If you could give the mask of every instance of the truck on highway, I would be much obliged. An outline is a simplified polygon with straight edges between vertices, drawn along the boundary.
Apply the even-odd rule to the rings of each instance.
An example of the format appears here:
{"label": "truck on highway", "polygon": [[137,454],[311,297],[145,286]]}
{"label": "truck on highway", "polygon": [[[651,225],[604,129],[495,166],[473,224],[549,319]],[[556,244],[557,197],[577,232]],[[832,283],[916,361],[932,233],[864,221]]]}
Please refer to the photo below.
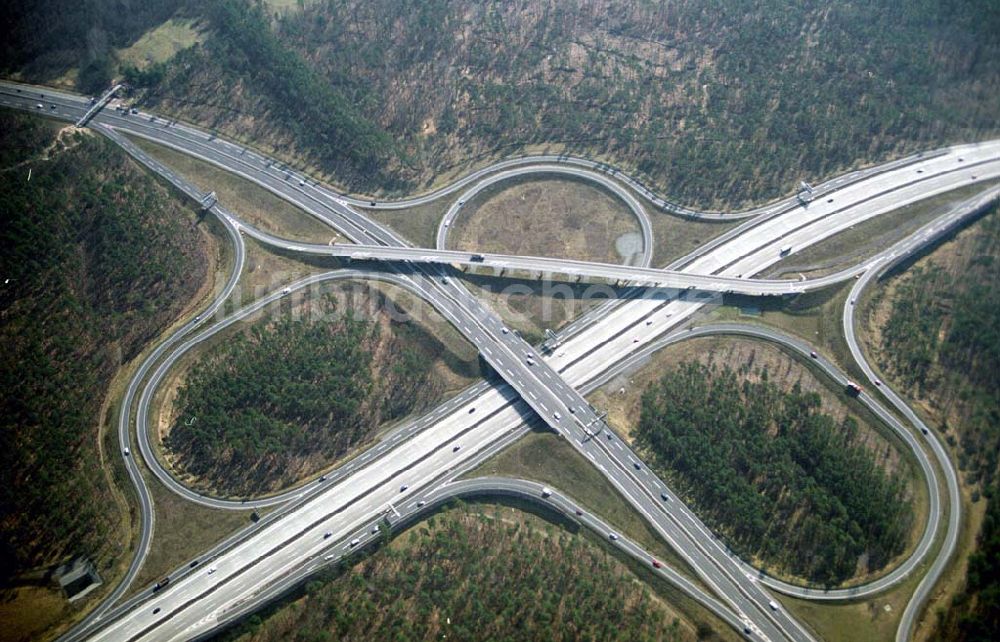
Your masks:
{"label": "truck on highway", "polygon": [[785,245],[780,248],[780,256],[787,256],[791,253],[792,249],[792,245]]}
{"label": "truck on highway", "polygon": [[478,254],[472,254],[470,258],[471,262],[484,262],[485,258],[484,255],[480,254],[476,253]]}
{"label": "truck on highway", "polygon": [[158,591],[167,586],[170,582],[170,577],[168,576],[162,579],[155,584],[153,588],[154,592]]}

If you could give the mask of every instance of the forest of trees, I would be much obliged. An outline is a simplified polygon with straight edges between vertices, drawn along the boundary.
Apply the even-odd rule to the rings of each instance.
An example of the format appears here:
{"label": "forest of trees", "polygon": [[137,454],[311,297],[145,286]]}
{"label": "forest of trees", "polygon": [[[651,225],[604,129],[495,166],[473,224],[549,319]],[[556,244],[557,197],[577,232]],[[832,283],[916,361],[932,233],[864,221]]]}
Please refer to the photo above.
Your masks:
{"label": "forest of trees", "polygon": [[905,474],[887,474],[876,462],[876,456],[861,443],[857,423],[849,416],[839,426],[832,417],[821,412],[819,395],[794,389],[788,393],[768,381],[766,369],[759,373],[760,381],[751,381],[730,369],[687,362],[667,373],[644,393],[636,439],[658,472],[666,477],[714,531],[744,558],[754,558],[823,585],[835,585],[861,572],[876,571],[905,549],[913,519]]}
{"label": "forest of trees", "polygon": [[0,339],[4,347],[0,361],[0,575],[4,578],[28,567],[60,561],[79,552],[99,560],[101,551],[121,554],[120,545],[108,535],[117,518],[103,468],[96,465],[99,412],[112,376],[121,363],[131,358],[174,317],[202,283],[206,269],[205,251],[192,215],[108,141],[76,133],[65,138],[66,146],[55,144],[44,159],[41,152],[54,141],[54,129],[36,118],[0,112],[0,210],[5,213],[0,235]]}
{"label": "forest of trees", "polygon": [[[995,135],[1000,109],[994,99],[1000,89],[1000,10],[989,0],[942,3],[921,0],[829,3],[816,1],[710,2],[699,0],[653,3],[636,0],[616,4],[534,1],[510,3],[487,0],[329,0],[305,3],[304,9],[265,16],[253,9],[238,9],[248,0],[216,0],[203,6],[218,30],[206,43],[179,55],[147,97],[158,105],[242,138],[292,142],[288,157],[306,156],[351,189],[406,191],[446,169],[487,156],[520,153],[527,145],[561,144],[582,155],[601,155],[661,186],[676,200],[713,207],[787,194],[801,178],[817,178],[864,160],[884,159],[910,150]],[[355,156],[357,142],[367,139],[373,158]],[[240,20],[218,19],[219,12],[240,14]],[[269,27],[281,47],[270,45]]]}
{"label": "forest of trees", "polygon": [[[602,156],[660,186],[678,201],[718,207],[787,194],[800,179],[817,179],[862,161],[873,161],[958,140],[976,140],[998,134],[1000,77],[1000,8],[993,0],[879,0],[860,2],[710,0],[587,2],[463,0],[323,0],[272,13],[268,3],[251,0],[156,0],[152,2],[47,0],[6,6],[0,22],[8,29],[0,71],[43,81],[79,65],[79,88],[95,92],[117,71],[142,88],[139,97],[153,107],[274,149],[288,160],[311,163],[350,189],[409,191],[443,171],[487,157],[519,153],[528,146],[558,144],[580,154]],[[115,52],[172,15],[193,19],[208,37],[165,64],[120,70]]]}
{"label": "forest of trees", "polygon": [[0,26],[3,30],[0,40],[0,73],[20,72],[39,80],[50,80],[78,67],[78,87],[82,92],[95,93],[108,87],[114,71],[114,49],[128,46],[146,31],[169,19],[186,0],[34,0],[30,2],[7,2],[0,6]]}
{"label": "forest of trees", "polygon": [[335,579],[316,580],[307,586],[306,595],[263,618],[254,616],[224,639],[245,642],[336,640],[543,640],[557,642],[573,640],[678,642],[695,636],[684,632],[674,618],[669,619],[648,587],[634,581],[625,567],[584,537],[563,532],[545,532],[532,525],[475,514],[459,507],[429,519],[427,523],[399,536],[403,540],[381,550]]}
{"label": "forest of trees", "polygon": [[401,417],[431,401],[440,385],[430,377],[431,369],[443,348],[412,323],[400,323],[387,331],[372,318],[348,308],[340,310],[333,294],[315,304],[324,308],[322,316],[298,316],[279,310],[199,357],[191,367],[176,399],[176,417],[165,444],[176,454],[183,469],[211,487],[236,495],[259,493],[293,482],[316,468],[344,455],[373,434],[384,423]]}
{"label": "forest of trees", "polygon": [[1000,212],[996,207],[956,242],[950,260],[938,261],[932,254],[930,262],[905,272],[891,302],[891,312],[882,332],[883,367],[915,394],[928,399],[931,406],[942,415],[940,427],[948,444],[956,450],[959,468],[966,483],[973,486],[972,499],[987,498],[987,511],[977,550],[970,558],[965,592],[956,597],[952,608],[940,623],[942,639],[976,642],[995,640],[1000,632],[1000,500],[998,473],[1000,440],[1000,308]]}

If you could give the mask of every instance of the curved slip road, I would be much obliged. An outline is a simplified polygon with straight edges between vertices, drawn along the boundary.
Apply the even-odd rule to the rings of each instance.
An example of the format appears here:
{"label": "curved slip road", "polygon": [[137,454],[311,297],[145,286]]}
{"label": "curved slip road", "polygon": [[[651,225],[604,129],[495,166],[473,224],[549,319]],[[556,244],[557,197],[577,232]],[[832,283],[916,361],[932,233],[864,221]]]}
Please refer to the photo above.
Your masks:
{"label": "curved slip road", "polygon": [[[835,228],[831,227],[827,227],[821,234],[828,236],[829,235],[835,231]],[[942,190],[947,189],[949,185],[953,185],[953,182],[949,184],[946,180],[946,185],[940,189]],[[754,264],[759,266],[760,262],[760,259],[756,257],[755,256],[755,260],[758,262]],[[637,337],[635,343],[640,343],[640,337]],[[729,268],[727,267],[734,264],[732,263],[728,264],[726,265],[728,266],[722,266],[727,268]],[[975,175],[974,177],[973,175],[972,180],[976,180]],[[750,231],[751,236],[754,230],[750,230]],[[961,162],[962,158],[958,158],[959,162]],[[626,354],[631,351],[625,351],[624,354]],[[957,148],[952,148],[952,150],[955,150],[959,148]],[[853,219],[853,220],[857,221],[858,219],[857,218]],[[815,237],[818,238],[822,238],[822,236],[818,236],[820,237]],[[919,174],[921,170],[917,170]],[[924,190],[925,196],[926,194],[926,190]],[[747,261],[743,261],[744,265]],[[707,258],[707,255],[704,257],[702,258]],[[739,260],[737,260],[737,265],[739,262]],[[803,243],[807,245],[809,243]]]}

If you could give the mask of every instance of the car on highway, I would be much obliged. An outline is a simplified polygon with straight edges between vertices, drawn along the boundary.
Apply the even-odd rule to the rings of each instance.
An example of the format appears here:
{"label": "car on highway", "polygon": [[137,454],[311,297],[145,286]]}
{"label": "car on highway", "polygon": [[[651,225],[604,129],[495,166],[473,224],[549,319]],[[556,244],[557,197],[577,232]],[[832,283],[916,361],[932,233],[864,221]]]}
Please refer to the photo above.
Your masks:
{"label": "car on highway", "polygon": [[332,538],[332,532],[326,532],[324,535],[324,539],[329,539],[331,536]]}
{"label": "car on highway", "polygon": [[548,497],[552,495],[552,491],[550,488],[546,487],[543,486],[541,491],[542,495],[542,497]]}
{"label": "car on highway", "polygon": [[533,358],[529,356],[529,357],[526,358],[526,362],[528,366],[533,366],[535,362],[534,362]]}
{"label": "car on highway", "polygon": [[575,511],[576,515],[578,516],[582,516],[583,514],[583,513],[582,509],[578,508]]}
{"label": "car on highway", "polygon": [[209,575],[214,574],[216,571],[216,567],[212,566],[208,569],[207,574]]}
{"label": "car on highway", "polygon": [[779,609],[779,605],[773,600],[768,601],[768,606],[770,607],[772,611],[776,611]]}
{"label": "car on highway", "polygon": [[159,607],[155,607],[152,612],[154,615],[157,614],[161,611],[161,608]]}
{"label": "car on highway", "polygon": [[460,444],[457,444],[453,446],[453,452],[457,452],[460,450],[461,446]]}
{"label": "car on highway", "polygon": [[290,293],[291,292],[291,288],[290,287],[286,287],[282,289],[281,293],[282,295],[286,295]]}
{"label": "car on highway", "polygon": [[660,496],[663,501],[669,501],[669,497],[668,494],[664,491],[660,493]]}
{"label": "car on highway", "polygon": [[351,548],[356,547],[360,542],[359,538],[355,538],[351,540],[350,544],[349,544]]}
{"label": "car on highway", "polygon": [[810,357],[814,359],[818,358],[817,352],[815,351],[810,351]]}
{"label": "car on highway", "polygon": [[508,328],[504,327],[501,327],[501,330],[502,334],[506,334],[509,332]]}
{"label": "car on highway", "polygon": [[127,447],[123,449],[123,453],[125,456],[129,456],[130,455],[130,451]]}
{"label": "car on highway", "polygon": [[321,475],[318,480],[319,482],[323,482],[327,479],[326,475]]}
{"label": "car on highway", "polygon": [[562,417],[560,413],[559,412],[555,412],[553,416],[556,421],[561,421]]}
{"label": "car on highway", "polygon": [[653,567],[658,569],[662,567],[662,564],[655,558],[651,560],[651,563]]}
{"label": "car on highway", "polygon": [[473,414],[475,410],[475,407],[471,407],[468,412],[469,414]]}
{"label": "car on highway", "polygon": [[609,539],[613,541],[617,541],[618,539],[618,535],[614,532],[610,532],[609,535]]}
{"label": "car on highway", "polygon": [[408,489],[408,485],[405,484],[400,486],[400,492],[404,492]]}
{"label": "car on highway", "polygon": [[37,103],[36,105],[36,109],[43,109],[44,105],[41,103]]}

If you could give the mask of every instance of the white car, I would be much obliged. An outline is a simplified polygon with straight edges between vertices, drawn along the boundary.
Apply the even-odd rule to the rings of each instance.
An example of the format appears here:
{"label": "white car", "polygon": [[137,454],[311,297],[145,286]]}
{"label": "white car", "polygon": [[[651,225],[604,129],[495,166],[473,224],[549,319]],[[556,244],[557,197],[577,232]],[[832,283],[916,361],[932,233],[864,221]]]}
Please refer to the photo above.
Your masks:
{"label": "white car", "polygon": [[213,566],[209,568],[207,574],[211,575],[212,574],[215,572],[216,572],[216,568]]}
{"label": "white car", "polygon": [[282,289],[281,293],[284,295],[286,295],[290,293],[291,292],[291,288],[290,287],[286,287]]}
{"label": "white car", "polygon": [[501,330],[502,334],[507,334],[509,331],[507,327],[501,327]]}

